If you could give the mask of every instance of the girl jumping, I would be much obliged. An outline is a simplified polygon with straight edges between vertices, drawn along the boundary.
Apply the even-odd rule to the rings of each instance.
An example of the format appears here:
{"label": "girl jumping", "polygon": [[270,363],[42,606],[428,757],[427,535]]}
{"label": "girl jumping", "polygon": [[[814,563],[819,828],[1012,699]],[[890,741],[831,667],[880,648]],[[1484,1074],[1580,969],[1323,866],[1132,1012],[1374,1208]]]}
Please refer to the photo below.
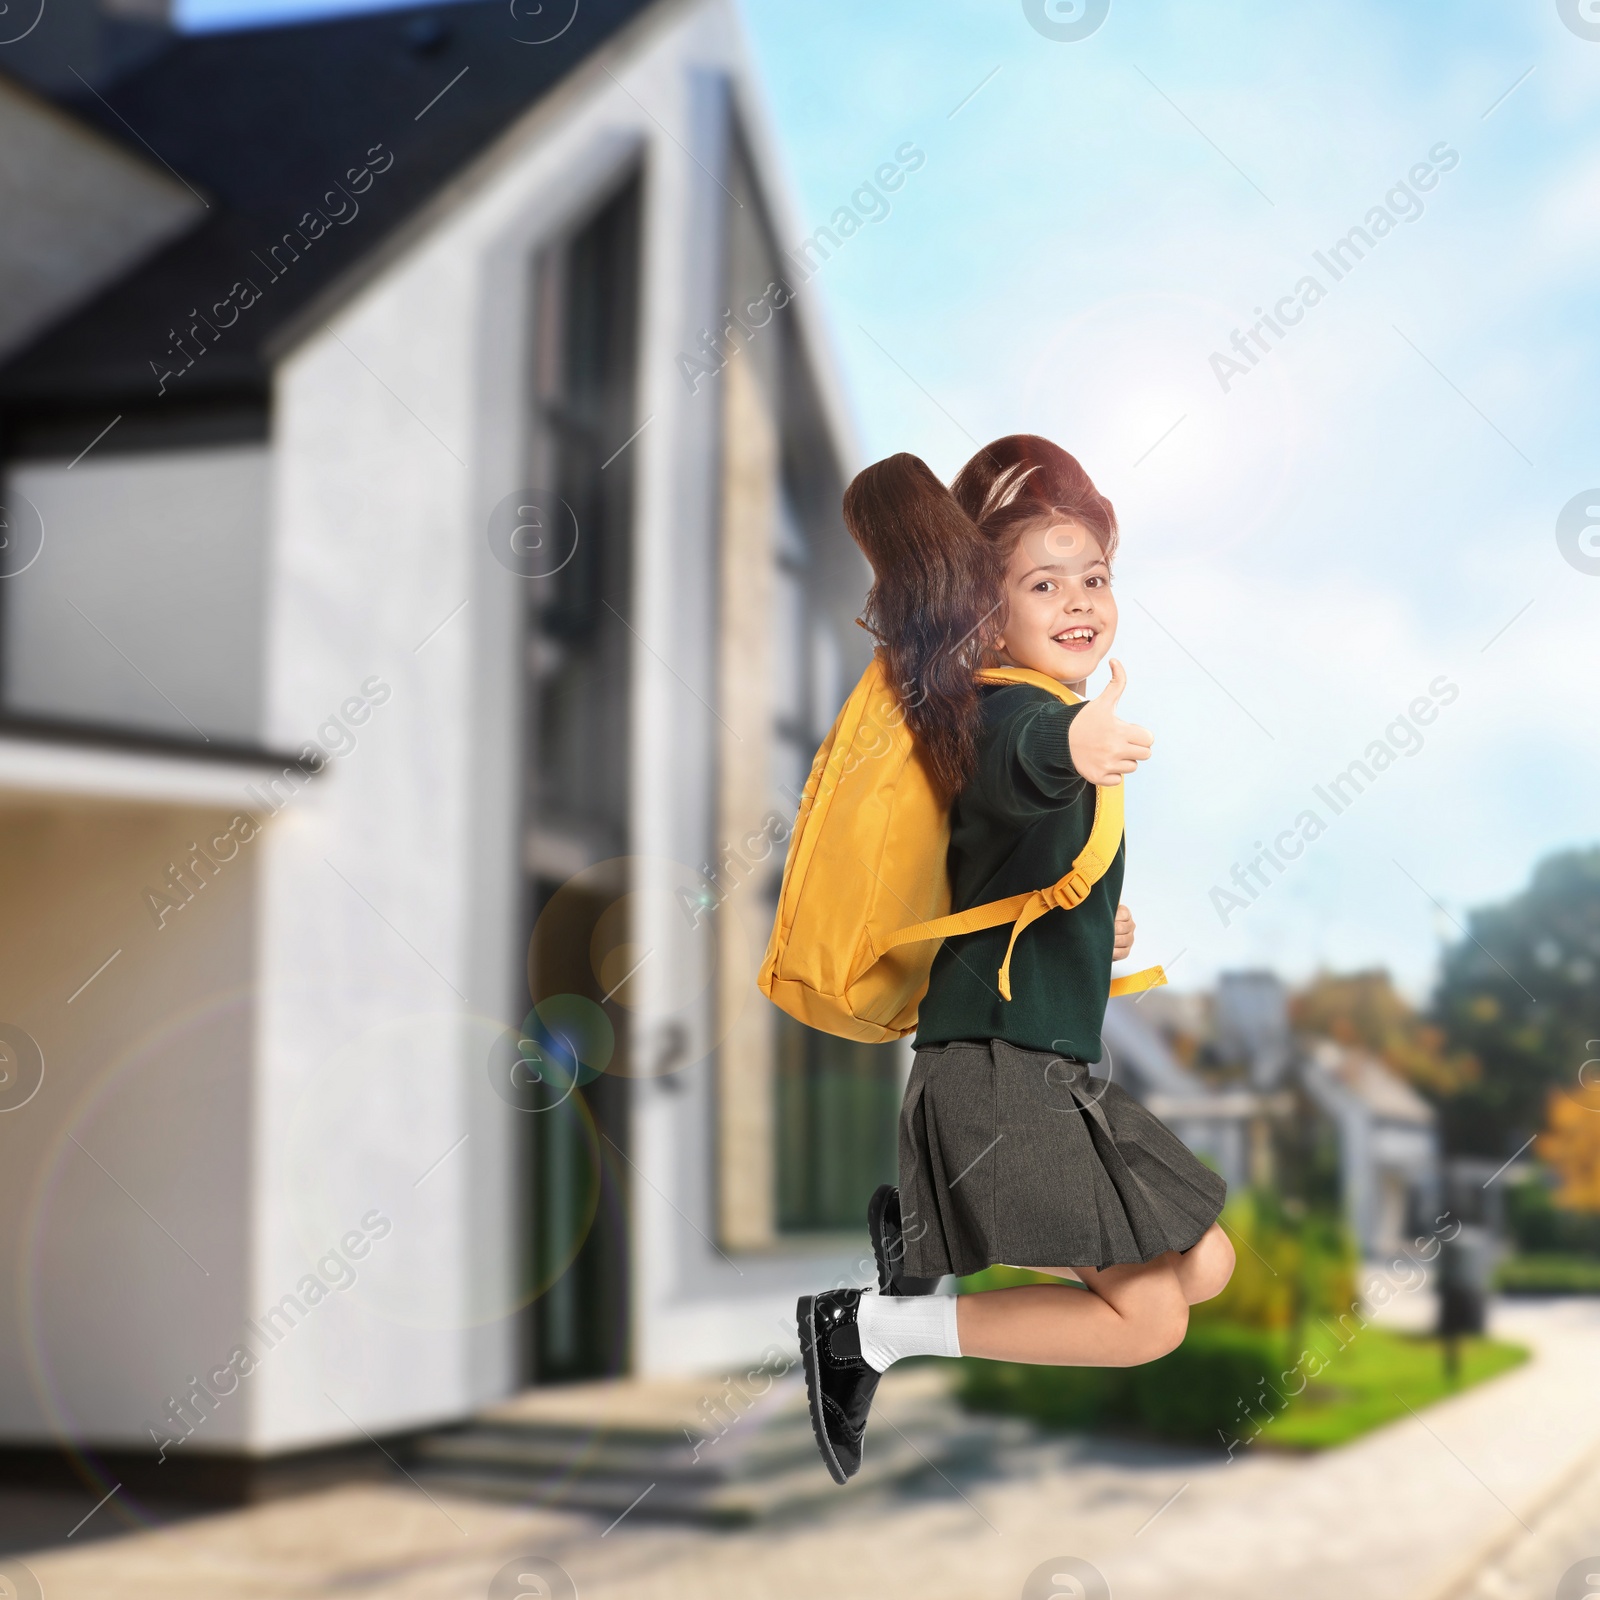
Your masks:
{"label": "girl jumping", "polygon": [[[1234,1267],[1234,1251],[1217,1221],[1227,1186],[1119,1084],[1093,1077],[1113,963],[1131,950],[1135,924],[1119,898],[1125,855],[1122,849],[1080,905],[1047,911],[1013,943],[1006,1000],[995,981],[1013,935],[1007,925],[946,939],[936,954],[921,1007],[899,1126],[899,1189],[880,1188],[867,1218],[879,1271],[877,1292],[841,1288],[801,1298],[797,1314],[813,1422],[824,1461],[840,1484],[859,1470],[865,1426],[879,1377],[895,1361],[919,1354],[1059,1365],[1128,1366],[1155,1360],[1183,1341],[1189,1306],[1221,1292]],[[1066,875],[1090,836],[1097,786],[1116,785],[1151,753],[1151,734],[1116,715],[1127,678],[1116,660],[1100,696],[1070,705],[1036,684],[979,682],[977,670],[998,664],[1033,669],[1078,693],[1111,650],[1118,620],[1110,579],[1118,532],[1113,509],[1072,456],[1039,436],[1013,435],[980,450],[947,490],[917,457],[897,454],[861,472],[845,493],[844,519],[875,573],[864,614],[928,768],[951,803],[948,869],[954,911],[1037,889]],[[969,1275],[997,1262],[1031,1268],[1084,1285],[1024,1286],[952,1297],[930,1293],[944,1274]]]}

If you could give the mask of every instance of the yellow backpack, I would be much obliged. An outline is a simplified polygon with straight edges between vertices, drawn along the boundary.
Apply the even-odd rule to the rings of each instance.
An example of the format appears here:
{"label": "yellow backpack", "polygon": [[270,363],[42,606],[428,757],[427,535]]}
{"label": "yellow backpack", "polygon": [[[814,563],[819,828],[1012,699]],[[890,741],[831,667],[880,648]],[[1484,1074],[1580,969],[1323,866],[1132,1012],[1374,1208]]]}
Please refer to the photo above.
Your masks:
{"label": "yellow backpack", "polygon": [[[1088,841],[1066,874],[1052,885],[951,914],[947,864],[949,814],[933,785],[898,699],[876,654],[817,752],[803,793],[785,865],[775,925],[757,982],[763,993],[797,1020],[822,1031],[865,1042],[882,1042],[913,1033],[938,940],[1011,922],[1011,938],[998,977],[998,992],[1009,1002],[1011,952],[1021,931],[1051,908],[1071,909],[1081,903],[1114,860],[1123,830],[1122,786],[1097,787],[1094,821]],[[1081,698],[1054,679],[1028,668],[983,669],[982,682],[1034,684],[1070,704]],[[1146,990],[1167,981],[1159,965],[1112,981],[1112,995]]]}

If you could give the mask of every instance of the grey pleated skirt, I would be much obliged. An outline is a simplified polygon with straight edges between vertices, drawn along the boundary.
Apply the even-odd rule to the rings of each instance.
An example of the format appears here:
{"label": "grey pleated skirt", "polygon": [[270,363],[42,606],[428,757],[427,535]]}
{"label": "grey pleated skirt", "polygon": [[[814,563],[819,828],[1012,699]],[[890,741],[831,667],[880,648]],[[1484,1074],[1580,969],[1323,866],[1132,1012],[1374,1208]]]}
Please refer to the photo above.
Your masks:
{"label": "grey pleated skirt", "polygon": [[1226,1196],[1226,1181],[1200,1161],[1161,1121],[1117,1084],[1092,1076],[1086,1063],[998,1042],[958,1042],[917,1050],[902,1104],[898,1156],[900,1200],[906,1240],[905,1273],[914,1276],[967,1275],[996,1263],[1025,1267],[1102,1266],[1142,1262],[1193,1246],[1218,1217]]}

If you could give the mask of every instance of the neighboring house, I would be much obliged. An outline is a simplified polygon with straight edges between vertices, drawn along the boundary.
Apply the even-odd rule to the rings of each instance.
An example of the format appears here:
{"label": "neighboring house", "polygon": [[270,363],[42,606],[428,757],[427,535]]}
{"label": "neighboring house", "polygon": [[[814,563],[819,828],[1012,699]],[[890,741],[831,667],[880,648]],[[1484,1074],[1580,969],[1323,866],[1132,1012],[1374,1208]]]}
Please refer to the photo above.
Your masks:
{"label": "neighboring house", "polygon": [[5,521],[0,588],[0,1038],[25,1080],[42,1051],[43,1085],[0,1124],[0,1271],[0,1443],[150,1449],[164,1431],[241,1460],[452,1420],[527,1383],[615,1372],[723,1372],[792,1343],[795,1294],[861,1274],[863,1189],[891,1170],[904,1050],[841,1047],[783,1023],[753,987],[798,784],[868,645],[855,619],[869,576],[838,515],[856,452],[806,279],[828,252],[814,233],[798,266],[779,246],[804,236],[783,202],[731,0],[570,0],[565,8],[472,3],[239,33],[171,35],[148,1],[53,0],[26,53],[1,50],[0,445]]}
{"label": "neighboring house", "polygon": [[1435,1112],[1418,1093],[1371,1054],[1323,1039],[1311,1042],[1301,1063],[1300,1079],[1310,1097],[1338,1124],[1342,1200],[1347,1221],[1366,1257],[1389,1256],[1410,1244],[1418,1222],[1439,1192],[1440,1166]]}
{"label": "neighboring house", "polygon": [[[1287,991],[1278,977],[1268,972],[1224,973],[1211,997],[1160,994],[1112,1001],[1105,1022],[1106,1072],[1160,1115],[1189,1146],[1215,1166],[1232,1188],[1289,1176],[1278,1171],[1284,1160],[1304,1159],[1315,1144],[1306,1125],[1325,1118],[1337,1152],[1339,1199],[1353,1239],[1365,1257],[1386,1256],[1397,1250],[1440,1193],[1440,1160],[1435,1111],[1407,1084],[1372,1055],[1319,1038],[1295,1038],[1290,1027]],[[1202,1045],[1212,1068],[1234,1068],[1232,1076],[1203,1075],[1179,1062],[1166,1034],[1182,1033]]]}
{"label": "neighboring house", "polygon": [[1179,1138],[1220,1173],[1234,1190],[1251,1182],[1251,1126],[1267,1114],[1260,1096],[1248,1090],[1215,1088],[1178,1060],[1154,1019],[1155,1007],[1145,1008],[1138,1000],[1122,997],[1109,1002],[1102,1032],[1105,1055],[1097,1071],[1121,1085],[1163,1119]]}

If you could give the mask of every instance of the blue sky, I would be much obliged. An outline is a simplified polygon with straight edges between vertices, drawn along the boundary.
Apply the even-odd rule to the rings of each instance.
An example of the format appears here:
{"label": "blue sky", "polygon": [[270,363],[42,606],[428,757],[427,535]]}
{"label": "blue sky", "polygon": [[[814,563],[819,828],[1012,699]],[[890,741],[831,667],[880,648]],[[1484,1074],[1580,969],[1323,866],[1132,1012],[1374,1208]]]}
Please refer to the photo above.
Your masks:
{"label": "blue sky", "polygon": [[[928,162],[805,291],[823,300],[868,457],[909,448],[947,477],[981,440],[1021,428],[1048,434],[1078,455],[1119,509],[1124,711],[1156,733],[1155,757],[1130,785],[1128,900],[1140,922],[1140,957],[1176,961],[1174,983],[1198,984],[1221,968],[1386,965],[1420,995],[1453,916],[1518,889],[1542,853],[1598,838],[1596,745],[1600,579],[1563,559],[1554,532],[1562,507],[1600,482],[1600,41],[1582,38],[1579,0],[1294,7],[1242,0],[1226,8],[1117,0],[1089,38],[1058,43],[1031,27],[1019,0],[746,1],[743,10],[799,214],[814,228],[908,138]],[[1287,296],[1311,273],[1326,294],[1223,391],[1210,358]],[[1262,842],[1303,837],[1310,807],[1326,828],[1241,909],[1217,898]],[[1337,282],[1314,258],[1380,206],[1398,219]],[[1401,753],[1337,814],[1315,792],[1383,740]],[[292,4],[186,0],[191,26],[234,14],[285,16]],[[1426,191],[1394,187],[1443,144]],[[1419,698],[1432,721],[1395,722]]]}

